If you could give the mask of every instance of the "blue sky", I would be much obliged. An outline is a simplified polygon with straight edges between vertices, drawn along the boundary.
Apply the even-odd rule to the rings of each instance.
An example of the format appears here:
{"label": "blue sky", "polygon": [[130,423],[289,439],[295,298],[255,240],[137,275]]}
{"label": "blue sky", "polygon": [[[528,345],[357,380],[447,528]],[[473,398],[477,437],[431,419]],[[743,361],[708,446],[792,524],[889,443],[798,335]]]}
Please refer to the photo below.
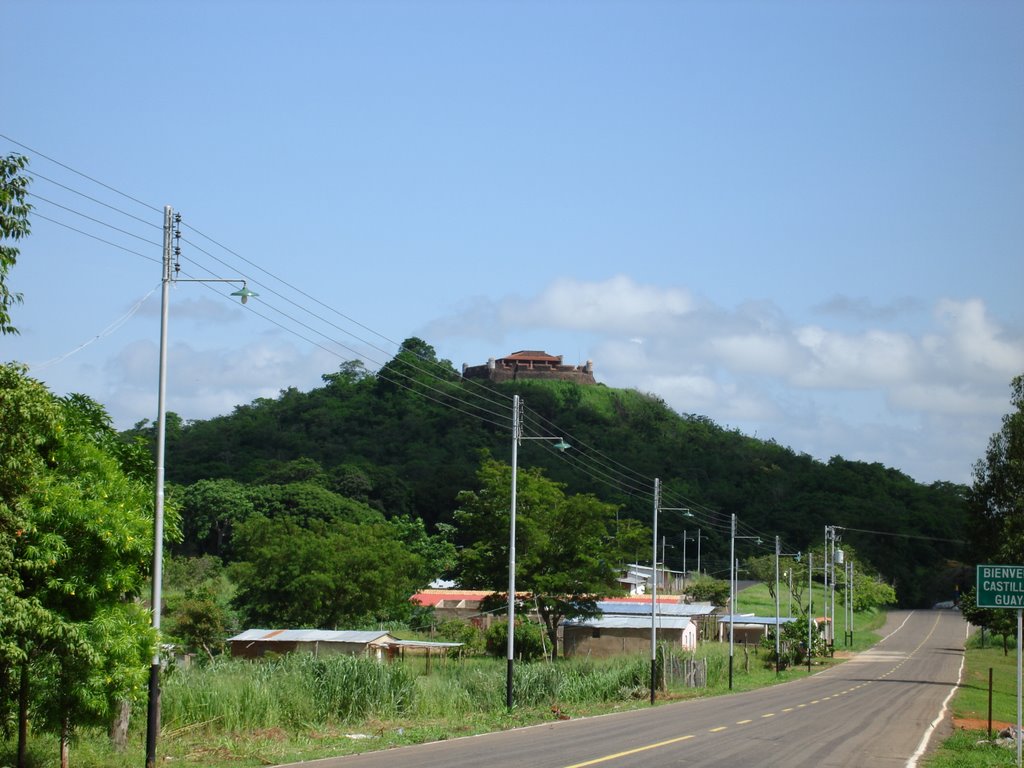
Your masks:
{"label": "blue sky", "polygon": [[372,368],[391,357],[402,338],[421,336],[458,367],[521,349],[542,349],[574,363],[592,359],[599,382],[655,393],[673,407],[823,459],[836,455],[898,467],[920,481],[964,481],[1009,407],[1009,383],[1024,367],[1024,45],[1024,5],[1010,0],[845,2],[176,2],[5,2],[0,152],[22,151],[31,156],[37,217],[9,283],[26,297],[14,316],[22,335],[0,339],[0,358],[22,360],[57,392],[85,391],[106,405],[120,427],[155,416],[162,206],[169,204],[184,217],[182,265],[193,276],[247,277],[261,296],[257,315],[223,297],[228,287],[182,283],[172,291],[168,407],[187,419],[209,417],[292,386],[308,390],[345,360],[361,357]]}

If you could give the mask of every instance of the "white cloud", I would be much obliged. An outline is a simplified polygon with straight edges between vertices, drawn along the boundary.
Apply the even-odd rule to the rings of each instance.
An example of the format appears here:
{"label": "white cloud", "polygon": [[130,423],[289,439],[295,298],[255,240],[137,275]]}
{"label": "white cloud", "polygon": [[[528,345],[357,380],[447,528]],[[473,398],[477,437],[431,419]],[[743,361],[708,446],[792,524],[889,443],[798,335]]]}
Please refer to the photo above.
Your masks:
{"label": "white cloud", "polygon": [[791,337],[773,333],[765,334],[748,333],[743,335],[732,335],[710,340],[709,347],[714,351],[716,358],[731,370],[777,376],[789,376],[806,362]]}
{"label": "white cloud", "polygon": [[[490,348],[489,355],[521,348],[519,338],[548,339],[539,345],[558,355],[560,342],[587,333],[585,356],[595,361],[598,379],[613,386],[631,387],[658,395],[678,411],[704,414],[724,425],[779,442],[821,458],[837,455],[900,467],[917,478],[967,481],[970,467],[1008,407],[1008,383],[1013,376],[1024,371],[1024,332],[1001,327],[980,299],[941,299],[933,303],[931,315],[920,312],[921,300],[904,298],[882,308],[860,299],[836,297],[818,308],[836,315],[844,326],[796,322],[772,302],[747,302],[732,310],[696,300],[686,288],[643,285],[621,275],[602,281],[556,280],[533,297],[475,301],[470,313],[434,322],[430,331],[458,328],[458,335],[511,344],[508,350]],[[443,334],[428,337],[443,350]]]}
{"label": "white cloud", "polygon": [[502,318],[507,325],[523,321],[527,325],[555,326],[569,329],[637,335],[656,331],[664,325],[694,311],[696,305],[688,292],[677,288],[666,289],[638,284],[625,275],[619,275],[598,283],[588,283],[567,279],[555,280],[537,298],[523,302],[503,302]]}
{"label": "white cloud", "polygon": [[1009,378],[1024,370],[1024,344],[1020,338],[1013,340],[1006,339],[1004,332],[988,317],[984,303],[978,299],[959,301],[944,299],[937,304],[935,311],[936,318],[940,325],[947,330],[947,334],[928,337],[928,347],[941,359],[956,367],[967,366],[976,373],[982,373],[977,369],[984,369]]}
{"label": "white cloud", "polygon": [[805,387],[852,388],[883,386],[888,383],[903,381],[912,376],[917,363],[918,349],[912,338],[906,334],[873,329],[860,334],[848,334],[829,331],[818,326],[805,326],[794,330],[793,337],[810,354],[806,367],[794,369],[789,377],[794,384]]}
{"label": "white cloud", "polygon": [[[201,348],[185,343],[171,343],[168,348],[167,410],[179,413],[188,419],[203,419],[231,412],[236,405],[247,403],[258,397],[277,397],[281,381],[303,390],[320,385],[322,374],[335,370],[346,355],[336,356],[318,347],[301,349],[275,335],[270,335],[240,347]],[[109,394],[105,398],[115,422],[122,426],[146,418],[155,419],[157,407],[157,344],[149,342],[135,342],[126,346],[114,357],[107,361],[104,371]]]}

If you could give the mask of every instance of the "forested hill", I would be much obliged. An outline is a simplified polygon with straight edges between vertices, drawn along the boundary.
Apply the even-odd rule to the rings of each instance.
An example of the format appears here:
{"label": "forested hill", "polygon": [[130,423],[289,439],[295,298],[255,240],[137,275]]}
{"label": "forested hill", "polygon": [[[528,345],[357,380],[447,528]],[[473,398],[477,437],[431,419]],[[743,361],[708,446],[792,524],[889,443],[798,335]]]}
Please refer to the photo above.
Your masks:
{"label": "forested hill", "polygon": [[[834,457],[825,464],[785,447],[726,430],[702,416],[677,414],[656,397],[632,391],[562,382],[526,381],[502,385],[465,381],[423,341],[409,340],[405,349],[373,376],[355,361],[324,377],[324,385],[307,393],[288,388],[277,397],[238,406],[231,415],[186,424],[170,413],[167,431],[167,479],[182,486],[204,479],[232,479],[247,484],[312,483],[373,506],[390,516],[406,514],[422,518],[429,527],[452,520],[457,492],[474,488],[483,451],[504,462],[511,461],[512,394],[520,394],[527,407],[524,434],[562,435],[574,446],[561,460],[548,441],[521,442],[519,466],[541,466],[572,493],[589,493],[622,506],[622,515],[650,524],[652,504],[651,478],[660,477],[669,498],[683,498],[717,515],[718,527],[710,517],[668,511],[661,516],[658,533],[665,535],[667,567],[682,569],[684,529],[689,537],[688,568],[695,568],[697,528],[701,528],[702,569],[718,573],[728,568],[729,536],[719,521],[734,512],[745,529],[782,537],[791,548],[821,547],[825,525],[843,526],[843,541],[895,585],[902,605],[923,605],[952,597],[965,518],[964,487],[948,483],[920,484],[895,469]],[[130,432],[152,438],[152,426],[142,424]],[[774,551],[774,541],[765,541],[757,555]]]}

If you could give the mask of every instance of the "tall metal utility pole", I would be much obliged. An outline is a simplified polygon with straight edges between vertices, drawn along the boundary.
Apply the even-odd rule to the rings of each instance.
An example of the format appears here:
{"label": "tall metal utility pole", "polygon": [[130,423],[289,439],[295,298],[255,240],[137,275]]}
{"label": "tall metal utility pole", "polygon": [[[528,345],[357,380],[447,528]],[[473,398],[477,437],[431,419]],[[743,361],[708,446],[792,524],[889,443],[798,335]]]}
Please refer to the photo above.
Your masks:
{"label": "tall metal utility pole", "polygon": [[830,631],[829,614],[829,555],[830,533],[830,526],[826,525],[825,528],[824,565],[823,569],[824,581],[823,591],[824,591],[823,607],[824,625],[826,633],[826,644],[828,640]]}
{"label": "tall metal utility pole", "polygon": [[775,539],[775,643],[776,665],[776,674],[778,675],[781,670],[780,651],[781,647],[780,638],[780,594],[779,563],[781,551],[780,537],[776,534]]}
{"label": "tall metal utility pole", "polygon": [[510,525],[507,622],[506,706],[510,710],[513,706],[514,637],[514,628],[516,589],[516,526],[518,450],[521,434],[521,414],[522,408],[519,396],[517,393],[513,398],[511,495],[510,500]]}
{"label": "tall metal utility pole", "polygon": [[152,623],[157,645],[151,661],[148,690],[147,734],[146,741],[146,768],[156,768],[156,744],[160,726],[160,636],[162,604],[162,558],[164,515],[165,454],[167,339],[169,312],[169,289],[172,279],[172,228],[173,214],[171,206],[167,205],[164,210],[161,309],[161,318],[159,352],[156,470],[154,501],[154,541],[151,603],[152,609]]}
{"label": "tall metal utility pole", "polygon": [[807,658],[808,672],[811,672],[811,661],[813,653],[813,626],[814,622],[813,615],[813,553],[808,551],[808,635]]}
{"label": "tall metal utility pole", "polygon": [[734,642],[734,621],[736,597],[735,566],[736,514],[732,513],[731,518],[730,553],[730,583],[729,628],[729,690],[732,690],[733,686]]}
{"label": "tall metal utility pole", "polygon": [[657,636],[656,632],[657,622],[657,555],[658,515],[660,503],[660,480],[655,477],[654,484],[652,567],[652,587],[651,598],[652,602],[651,645],[651,669],[650,692],[650,704],[655,704],[656,686]]}

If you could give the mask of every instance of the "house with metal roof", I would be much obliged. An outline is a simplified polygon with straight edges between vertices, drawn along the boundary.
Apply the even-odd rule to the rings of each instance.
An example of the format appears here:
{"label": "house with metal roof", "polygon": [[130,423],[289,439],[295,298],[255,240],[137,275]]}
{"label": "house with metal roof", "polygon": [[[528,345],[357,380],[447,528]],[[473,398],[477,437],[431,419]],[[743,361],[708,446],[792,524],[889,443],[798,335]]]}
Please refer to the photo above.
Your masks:
{"label": "house with metal roof", "polygon": [[731,618],[734,642],[755,644],[774,631],[777,621],[780,625],[798,621],[792,617],[762,617],[751,615],[723,615],[718,617],[718,636],[720,641],[728,641]]}
{"label": "house with metal roof", "polygon": [[381,660],[395,657],[407,650],[429,652],[438,649],[444,650],[461,647],[462,643],[401,640],[384,631],[344,631],[309,629],[283,630],[251,629],[228,639],[232,657],[257,659],[267,654],[308,653],[315,656],[341,654],[364,656]]}
{"label": "house with metal roof", "polygon": [[[643,652],[650,644],[652,624],[650,599],[643,601],[612,599],[599,601],[596,605],[602,614],[597,618],[565,620],[562,625],[563,652],[567,656],[575,655],[604,656]],[[715,607],[709,603],[659,602],[654,622],[659,640],[687,650],[695,649],[699,636],[700,623],[713,613]]]}
{"label": "house with metal roof", "polygon": [[265,629],[250,629],[228,639],[232,657],[256,659],[268,653],[279,654],[302,652],[317,656],[331,654],[363,655],[383,659],[388,646],[398,640],[385,631],[341,631],[310,629],[271,630]]}
{"label": "house with metal roof", "polygon": [[[563,652],[566,657],[575,656],[603,657],[642,653],[650,649],[652,622],[649,615],[609,615],[588,619],[572,619],[563,621]],[[663,615],[659,613],[655,620],[658,641],[683,649],[692,650],[697,646],[697,626],[689,617]]]}

